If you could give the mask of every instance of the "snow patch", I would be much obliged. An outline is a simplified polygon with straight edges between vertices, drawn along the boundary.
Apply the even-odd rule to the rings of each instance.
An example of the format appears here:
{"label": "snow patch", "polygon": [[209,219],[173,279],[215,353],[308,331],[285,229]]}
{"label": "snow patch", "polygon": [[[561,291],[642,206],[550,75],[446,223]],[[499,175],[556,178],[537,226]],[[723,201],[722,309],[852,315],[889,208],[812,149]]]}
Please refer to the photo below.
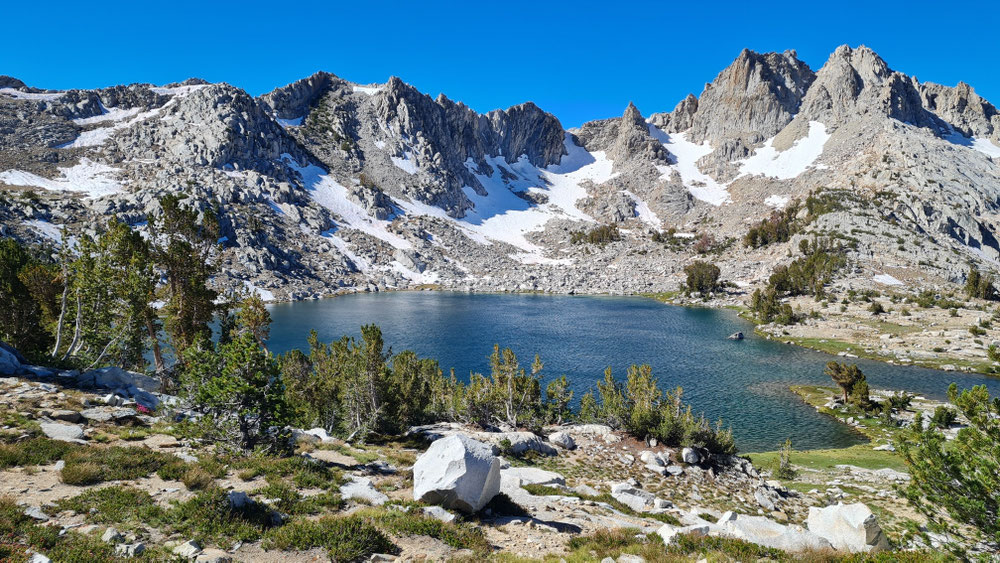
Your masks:
{"label": "snow patch", "polygon": [[375,141],[374,144],[378,149],[382,150],[386,147],[386,143],[387,142],[379,140],[381,141]]}
{"label": "snow patch", "polygon": [[171,87],[155,87],[151,88],[152,92],[163,95],[180,96],[185,96],[193,92],[208,86],[207,84],[201,84],[197,85],[191,85]]}
{"label": "snow patch", "polygon": [[0,88],[0,94],[4,94],[12,97],[15,99],[53,101],[59,99],[64,95],[64,92],[47,93],[45,92],[35,93],[29,92],[25,92],[12,88]]}
{"label": "snow patch", "polygon": [[398,168],[411,175],[416,174],[418,170],[416,163],[413,159],[413,154],[408,151],[404,151],[404,157],[392,156],[390,158],[393,164]]}
{"label": "snow patch", "polygon": [[720,184],[708,175],[701,172],[697,165],[697,161],[714,150],[708,142],[699,145],[686,140],[684,133],[667,134],[652,124],[648,124],[650,134],[664,145],[670,153],[671,161],[669,166],[658,166],[662,178],[668,178],[674,169],[680,174],[683,184],[695,198],[717,206],[721,205],[730,199],[727,189],[727,185]]}
{"label": "snow patch", "polygon": [[875,275],[872,279],[876,282],[885,285],[894,286],[898,286],[905,285],[901,281],[894,277],[888,274],[881,274]]}
{"label": "snow patch", "polygon": [[736,161],[740,166],[739,177],[754,175],[762,175],[777,179],[790,179],[796,177],[813,166],[816,160],[821,154],[826,141],[830,138],[825,125],[816,121],[810,121],[808,135],[796,141],[786,150],[780,152],[772,146],[774,138],[768,140],[749,157],[741,161]]}
{"label": "snow patch", "polygon": [[353,91],[362,93],[366,94],[370,96],[375,94],[382,90],[382,86],[369,86],[353,85]]}
{"label": "snow patch", "polygon": [[651,210],[646,202],[628,190],[622,190],[626,195],[634,201],[636,216],[644,222],[658,229],[660,228],[661,222],[657,215]]}
{"label": "snow patch", "polygon": [[24,224],[35,230],[38,234],[55,242],[58,244],[62,242],[62,234],[61,230],[64,225],[56,225],[50,222],[43,220],[36,220],[35,219],[25,221]]}
{"label": "snow patch", "polygon": [[340,217],[344,225],[364,232],[387,243],[396,248],[412,249],[411,243],[388,229],[389,221],[377,220],[370,216],[364,208],[348,199],[348,189],[332,178],[325,170],[316,165],[300,166],[286,152],[281,159],[301,176],[306,190],[315,201]]}
{"label": "snow patch", "polygon": [[81,132],[75,140],[54,147],[58,148],[73,148],[98,146],[106,142],[112,133],[159,114],[165,106],[140,113],[137,108],[126,110],[104,110],[107,112],[97,116],[75,120],[78,124],[91,123],[98,123],[106,121],[113,121],[112,125]]}
{"label": "snow patch", "polygon": [[262,288],[258,287],[251,282],[244,279],[244,284],[247,289],[248,290],[257,294],[263,301],[268,302],[272,302],[276,301],[273,293],[269,290]]}
{"label": "snow patch", "polygon": [[765,204],[779,210],[784,209],[790,201],[790,196],[772,195],[767,197],[764,201]]}
{"label": "snow patch", "polygon": [[335,234],[336,230],[327,230],[320,234],[329,241],[341,254],[349,259],[362,273],[369,272],[371,268],[370,262],[354,253],[349,247],[347,242]]}
{"label": "snow patch", "polygon": [[107,165],[83,158],[79,163],[71,167],[58,169],[61,175],[54,179],[49,179],[24,171],[13,169],[0,172],[0,181],[9,185],[36,187],[54,191],[83,192],[87,197],[94,198],[120,192],[123,185],[113,177],[120,171]]}
{"label": "snow patch", "polygon": [[290,119],[275,118],[276,120],[282,127],[301,126],[304,120],[304,116],[299,116],[301,117]]}
{"label": "snow patch", "polygon": [[954,144],[968,147],[978,151],[992,158],[1000,158],[1000,146],[995,145],[990,139],[975,137],[966,137],[952,127],[950,133],[943,138]]}

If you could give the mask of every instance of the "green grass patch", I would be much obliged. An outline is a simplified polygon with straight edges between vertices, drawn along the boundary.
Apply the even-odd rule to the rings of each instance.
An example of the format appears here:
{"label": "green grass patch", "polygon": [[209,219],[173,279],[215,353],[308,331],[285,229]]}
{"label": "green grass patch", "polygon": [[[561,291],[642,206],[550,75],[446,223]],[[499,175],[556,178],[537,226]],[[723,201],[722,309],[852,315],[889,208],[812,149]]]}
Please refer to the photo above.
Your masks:
{"label": "green grass patch", "polygon": [[188,501],[177,503],[164,513],[159,523],[174,533],[207,544],[213,543],[227,549],[237,542],[247,542],[259,540],[265,532],[277,524],[272,510],[260,503],[252,503],[241,509],[232,508],[226,492],[219,490],[202,492]]}
{"label": "green grass patch", "polygon": [[426,536],[439,540],[456,549],[470,549],[477,552],[488,553],[492,548],[480,529],[471,526],[452,523],[446,523],[425,515],[417,509],[407,512],[397,509],[376,509],[372,508],[359,510],[356,515],[370,521],[379,528],[393,535]]}
{"label": "green grass patch", "polygon": [[139,479],[155,472],[162,472],[172,475],[186,464],[174,455],[156,451],[141,447],[115,447],[88,447],[71,450],[64,458],[65,466],[60,474],[64,483],[74,485],[90,485],[106,481]]}
{"label": "green grass patch", "polygon": [[43,437],[36,437],[18,442],[6,444],[0,444],[0,469],[22,466],[31,466],[49,464],[64,458],[70,452],[80,449],[78,445],[66,442],[53,440]]}
{"label": "green grass patch", "polygon": [[[847,448],[814,450],[792,450],[790,460],[793,465],[819,470],[827,470],[834,469],[836,465],[851,465],[868,469],[876,469],[889,468],[900,471],[907,471],[905,462],[896,453],[885,451],[874,451],[871,445],[858,445]],[[744,454],[757,466],[763,468],[776,468],[778,463],[779,451]]]}
{"label": "green grass patch", "polygon": [[144,491],[129,487],[106,487],[99,489],[92,489],[74,497],[61,500],[55,504],[58,511],[71,510],[85,515],[89,522],[105,524],[147,523],[163,517],[163,509],[157,505],[152,497]]}
{"label": "green grass patch", "polygon": [[365,519],[356,516],[342,517],[327,516],[315,521],[295,520],[281,527],[268,531],[264,539],[263,547],[268,550],[306,550],[316,548],[324,548],[332,561],[350,561],[359,560],[374,553],[383,553],[395,551],[395,547],[385,534]]}
{"label": "green grass patch", "polygon": [[27,549],[45,554],[54,561],[79,562],[97,562],[114,561],[113,546],[100,542],[99,538],[91,538],[72,531],[60,536],[59,527],[39,525],[32,519],[24,515],[23,510],[11,498],[0,498],[0,561],[28,561]]}

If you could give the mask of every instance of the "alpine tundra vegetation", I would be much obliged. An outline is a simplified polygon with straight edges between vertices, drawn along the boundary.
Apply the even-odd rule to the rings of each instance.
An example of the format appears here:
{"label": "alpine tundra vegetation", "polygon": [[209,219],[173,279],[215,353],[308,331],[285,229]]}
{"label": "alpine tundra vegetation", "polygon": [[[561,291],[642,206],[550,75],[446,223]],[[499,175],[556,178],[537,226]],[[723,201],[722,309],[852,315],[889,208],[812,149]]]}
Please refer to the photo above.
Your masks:
{"label": "alpine tundra vegetation", "polygon": [[[322,71],[257,97],[229,84],[192,79],[166,85],[134,84],[95,89],[48,90],[0,75],[0,561],[357,561],[415,560],[682,561],[910,561],[995,560],[1000,549],[1000,400],[983,387],[949,389],[947,401],[871,387],[856,358],[987,374],[1000,373],[997,218],[1000,212],[1000,112],[965,83],[945,87],[897,72],[871,49],[844,45],[814,71],[793,52],[743,52],[696,95],[645,116],[630,102],[620,116],[568,128],[532,101],[482,114],[443,95],[433,98],[395,76],[379,84],[357,84]],[[271,303],[396,290],[644,295],[678,305],[731,307],[756,324],[755,335],[838,354],[825,369],[834,386],[794,386],[805,403],[851,427],[868,442],[841,450],[795,450],[790,439],[778,451],[743,454],[726,420],[711,421],[652,365],[593,366],[594,386],[585,390],[545,369],[545,348],[520,359],[508,342],[487,349],[488,369],[462,375],[410,350],[394,352],[376,324],[360,326],[360,335],[326,341],[314,330],[299,349],[271,351]]]}

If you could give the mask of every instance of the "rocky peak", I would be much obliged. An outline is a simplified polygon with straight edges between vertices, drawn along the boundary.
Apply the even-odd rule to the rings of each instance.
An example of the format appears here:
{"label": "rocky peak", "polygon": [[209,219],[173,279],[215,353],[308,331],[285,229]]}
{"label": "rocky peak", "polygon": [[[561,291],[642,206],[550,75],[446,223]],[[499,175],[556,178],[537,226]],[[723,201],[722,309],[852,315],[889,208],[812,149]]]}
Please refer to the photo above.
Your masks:
{"label": "rocky peak", "polygon": [[[696,142],[710,141],[714,143],[737,137],[747,137],[752,144],[774,135],[792,120],[815,76],[805,63],[797,59],[794,51],[761,54],[744,49],[732,64],[724,70],[706,87],[695,105],[686,100],[676,109],[682,112],[670,120],[672,131],[682,131],[679,127],[690,123],[690,138]],[[693,108],[697,108],[691,118],[687,118]]]}
{"label": "rocky peak", "polygon": [[165,105],[158,115],[129,127],[115,137],[112,149],[135,158],[165,158],[186,166],[206,166],[216,168],[232,166],[239,169],[254,169],[264,172],[274,172],[284,152],[296,156],[301,152],[296,144],[270,116],[264,105],[240,89],[223,83],[203,87],[175,97],[172,103]]}
{"label": "rocky peak", "polygon": [[668,160],[668,152],[661,143],[650,134],[648,124],[635,105],[630,102],[621,118],[614,124],[615,134],[614,140],[608,149],[608,155],[614,162],[615,169],[619,168],[629,161],[638,158],[649,160]]}
{"label": "rocky peak", "polygon": [[871,49],[864,46],[854,48],[844,45],[837,48],[824,65],[816,74],[816,80],[804,99],[799,117],[804,120],[823,122],[830,130],[862,116],[885,116],[922,127],[941,128],[943,124],[923,108],[923,104],[914,80],[889,68],[888,64]]}
{"label": "rocky peak", "polygon": [[27,88],[26,84],[22,81],[16,78],[10,76],[4,75],[0,75],[0,88],[26,89]]}
{"label": "rocky peak", "polygon": [[959,82],[954,88],[932,83],[924,83],[918,87],[924,106],[930,111],[949,123],[958,131],[967,136],[992,137],[1000,142],[1000,113],[997,108],[977,94],[972,87],[964,82]]}
{"label": "rocky peak", "polygon": [[271,109],[275,116],[282,119],[296,119],[307,113],[310,106],[315,100],[334,87],[347,83],[329,72],[319,71],[308,77],[301,79],[281,88],[277,88],[268,93],[261,96],[260,100]]}

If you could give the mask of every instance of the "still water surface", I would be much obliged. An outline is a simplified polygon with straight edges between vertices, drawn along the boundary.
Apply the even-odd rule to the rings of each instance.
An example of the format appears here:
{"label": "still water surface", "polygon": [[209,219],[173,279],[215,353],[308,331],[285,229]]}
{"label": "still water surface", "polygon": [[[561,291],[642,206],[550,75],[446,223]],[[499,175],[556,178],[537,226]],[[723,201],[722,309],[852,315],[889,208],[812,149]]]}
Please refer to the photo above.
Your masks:
{"label": "still water surface", "polygon": [[[381,326],[387,345],[397,352],[411,348],[421,356],[435,358],[446,372],[453,367],[461,378],[473,371],[488,373],[488,357],[495,343],[512,348],[527,368],[536,352],[543,358],[546,378],[566,374],[578,398],[602,378],[604,368],[610,365],[620,379],[630,364],[649,363],[663,388],[684,387],[684,399],[713,420],[721,417],[732,427],[741,451],[772,450],[789,437],[796,449],[838,447],[863,442],[857,434],[808,407],[786,388],[793,383],[833,384],[822,370],[830,355],[754,337],[751,325],[731,311],[669,306],[645,298],[452,293],[444,292],[394,292],[343,296],[332,299],[273,305],[270,309],[273,320],[269,348],[276,353],[306,346],[307,333],[314,328],[324,342],[346,335],[360,337],[360,326],[371,322]],[[903,389],[936,398],[944,398],[949,383],[957,382],[961,388],[986,383],[994,396],[1000,394],[1000,379],[851,359],[860,365],[873,388]],[[744,341],[729,341],[727,336],[741,330],[748,336]]]}

